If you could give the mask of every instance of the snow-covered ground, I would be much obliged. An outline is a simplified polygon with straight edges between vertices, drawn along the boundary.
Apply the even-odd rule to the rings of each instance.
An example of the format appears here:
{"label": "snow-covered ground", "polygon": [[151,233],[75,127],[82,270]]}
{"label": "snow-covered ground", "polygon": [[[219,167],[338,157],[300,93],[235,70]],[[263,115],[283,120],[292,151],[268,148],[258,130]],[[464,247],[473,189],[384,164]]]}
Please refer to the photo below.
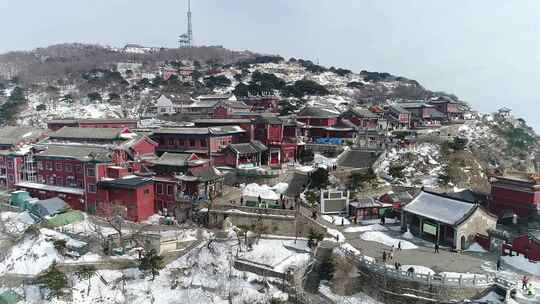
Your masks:
{"label": "snow-covered ground", "polygon": [[336,303],[351,304],[381,304],[383,303],[374,299],[366,294],[361,292],[354,294],[350,296],[344,296],[338,295],[333,292],[332,291],[329,286],[325,285],[321,285],[319,289],[320,292],[327,297],[332,300]]}
{"label": "snow-covered ground", "polygon": [[[110,304],[127,302],[136,304],[151,303],[184,303],[199,304],[214,303],[221,304],[268,303],[271,298],[286,299],[287,295],[280,291],[271,283],[272,279],[266,279],[257,275],[239,271],[233,268],[232,264],[237,253],[237,240],[205,243],[193,249],[185,255],[167,265],[152,282],[149,275],[144,277],[138,269],[113,270],[100,270],[89,280],[79,280],[75,277],[69,278],[73,283],[73,303],[89,304],[100,303]],[[287,249],[282,245],[294,241],[272,240],[263,239],[254,245],[252,251],[240,252],[240,256],[258,263],[270,264],[278,271],[285,271],[290,267],[304,265],[309,257],[309,253],[300,253]],[[39,297],[39,292],[33,292],[32,286],[26,286],[24,292],[22,287],[13,289],[20,294],[26,294],[27,298],[25,303],[42,303]],[[48,256],[54,257],[58,254],[50,247],[44,248],[36,246],[36,251],[46,249]],[[300,240],[294,245],[300,248],[308,249],[306,240]],[[58,304],[67,302],[55,299],[48,302]],[[40,260],[39,265],[43,266],[50,264]],[[90,290],[87,296],[87,292],[90,285]]]}
{"label": "snow-covered ground", "polygon": [[391,246],[397,247],[399,242],[401,242],[401,249],[405,250],[412,249],[416,249],[419,247],[414,244],[408,241],[394,238],[380,231],[368,231],[362,234],[361,234],[360,238],[367,241],[371,241],[380,243],[390,247]]}
{"label": "snow-covered ground", "polygon": [[344,228],[344,232],[349,233],[363,232],[372,231],[384,231],[388,230],[387,228],[382,225],[378,224],[371,224],[373,225],[361,226],[349,227],[345,229]]}
{"label": "snow-covered ground", "polygon": [[326,221],[328,222],[339,226],[344,225],[349,225],[351,224],[349,220],[346,218],[341,216],[335,215],[323,215],[322,218]]}
{"label": "snow-covered ground", "polygon": [[522,255],[518,255],[520,256],[503,256],[502,259],[505,263],[512,266],[513,267],[523,271],[534,275],[540,277],[540,262],[534,262],[530,261]]}
{"label": "snow-covered ground", "polygon": [[389,176],[389,169],[394,166],[404,166],[401,172],[404,178],[394,178],[394,182],[407,186],[416,185],[420,185],[429,187],[433,187],[437,186],[437,178],[442,171],[440,152],[439,146],[428,143],[423,143],[413,147],[402,148],[398,149],[394,148],[387,153],[385,158],[375,170],[379,174]]}

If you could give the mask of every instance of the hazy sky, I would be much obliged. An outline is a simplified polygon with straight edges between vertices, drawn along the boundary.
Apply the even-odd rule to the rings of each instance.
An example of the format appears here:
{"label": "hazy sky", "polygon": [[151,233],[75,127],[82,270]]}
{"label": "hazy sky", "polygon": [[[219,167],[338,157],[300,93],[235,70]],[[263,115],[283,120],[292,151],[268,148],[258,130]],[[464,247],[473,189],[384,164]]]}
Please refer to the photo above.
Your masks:
{"label": "hazy sky", "polygon": [[[538,89],[540,82],[540,37],[537,29],[540,18],[540,0],[470,0],[466,1],[400,0],[192,0],[194,35],[197,44],[219,44],[231,49],[256,51],[314,60],[323,65],[348,68],[357,72],[364,70],[383,71],[415,79],[430,89],[452,92],[482,111],[492,111],[504,105],[511,107],[516,115],[524,118],[540,131],[540,111]],[[29,49],[61,42],[86,42],[122,46],[127,43],[137,43],[152,46],[175,46],[177,37],[186,30],[186,0],[28,0],[24,1],[0,0],[2,39],[0,45],[0,52]]]}

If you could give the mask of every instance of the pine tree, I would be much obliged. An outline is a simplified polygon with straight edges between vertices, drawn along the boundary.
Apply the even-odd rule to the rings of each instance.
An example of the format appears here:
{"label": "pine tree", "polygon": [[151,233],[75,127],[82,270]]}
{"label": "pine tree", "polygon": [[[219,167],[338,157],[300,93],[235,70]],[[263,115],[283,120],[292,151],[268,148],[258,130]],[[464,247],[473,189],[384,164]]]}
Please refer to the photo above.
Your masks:
{"label": "pine tree", "polygon": [[95,266],[89,265],[91,266],[80,266],[75,273],[75,274],[81,282],[83,280],[88,280],[88,283],[87,296],[90,292],[91,282],[91,278],[96,274],[96,270]]}
{"label": "pine tree", "polygon": [[139,268],[142,271],[150,271],[152,274],[152,280],[154,280],[155,276],[159,274],[159,270],[163,269],[165,265],[162,257],[158,255],[155,249],[151,249],[150,251],[146,252],[140,261]]}
{"label": "pine tree", "polygon": [[64,295],[63,289],[67,287],[68,281],[66,275],[58,269],[56,262],[53,262],[49,269],[44,273],[37,278],[38,284],[42,285],[48,289],[49,293],[46,299],[50,300],[56,297],[60,297]]}
{"label": "pine tree", "polygon": [[329,281],[332,280],[335,271],[336,265],[334,257],[330,255],[321,262],[320,268],[319,272],[321,280],[325,280]]}

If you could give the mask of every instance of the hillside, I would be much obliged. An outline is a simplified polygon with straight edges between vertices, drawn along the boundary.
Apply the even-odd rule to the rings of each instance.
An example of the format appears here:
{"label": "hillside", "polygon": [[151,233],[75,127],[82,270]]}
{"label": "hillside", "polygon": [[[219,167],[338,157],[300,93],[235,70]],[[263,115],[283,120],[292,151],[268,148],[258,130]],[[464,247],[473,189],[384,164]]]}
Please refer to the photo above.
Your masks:
{"label": "hillside", "polygon": [[[162,49],[139,53],[103,46],[79,44],[62,44],[27,52],[12,52],[0,56],[0,124],[18,124],[44,127],[47,120],[66,117],[97,118],[120,117],[143,118],[160,94],[166,94],[176,102],[184,103],[201,94],[234,94],[238,98],[256,95],[276,95],[281,97],[280,110],[282,115],[294,114],[306,105],[329,108],[339,112],[358,105],[378,105],[382,107],[401,101],[427,100],[437,98],[460,99],[456,96],[443,92],[435,92],[423,87],[418,81],[382,72],[362,71],[358,73],[342,68],[320,66],[308,60],[261,55],[245,51],[237,52],[218,47],[202,47],[187,49]],[[482,115],[471,110],[471,105],[460,100],[461,107],[467,111],[468,119],[464,125],[444,127],[436,131],[421,131],[418,136],[419,146],[412,150],[408,148],[388,151],[386,160],[378,171],[388,177],[394,184],[486,188],[488,174],[494,170],[534,170],[534,148],[537,144],[536,133],[521,119],[500,117],[492,114]],[[190,69],[193,78],[187,79],[177,76],[166,78],[166,69]],[[138,71],[118,71],[118,63],[136,64]],[[455,137],[465,140],[459,145],[455,146]]]}

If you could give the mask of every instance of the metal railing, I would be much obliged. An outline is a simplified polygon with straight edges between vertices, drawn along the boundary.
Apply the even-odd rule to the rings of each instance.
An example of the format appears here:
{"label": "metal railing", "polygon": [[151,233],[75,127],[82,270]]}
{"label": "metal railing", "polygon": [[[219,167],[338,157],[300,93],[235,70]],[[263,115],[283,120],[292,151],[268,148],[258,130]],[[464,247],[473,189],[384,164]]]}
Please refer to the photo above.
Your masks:
{"label": "metal railing", "polygon": [[429,285],[435,285],[453,287],[457,287],[484,288],[496,284],[505,288],[510,289],[515,287],[515,283],[505,278],[483,274],[462,275],[458,277],[449,277],[444,275],[419,273],[400,269],[396,269],[385,264],[381,264],[344,248],[340,248],[348,259],[353,260],[358,268],[365,269],[378,274],[404,280],[420,282]]}

